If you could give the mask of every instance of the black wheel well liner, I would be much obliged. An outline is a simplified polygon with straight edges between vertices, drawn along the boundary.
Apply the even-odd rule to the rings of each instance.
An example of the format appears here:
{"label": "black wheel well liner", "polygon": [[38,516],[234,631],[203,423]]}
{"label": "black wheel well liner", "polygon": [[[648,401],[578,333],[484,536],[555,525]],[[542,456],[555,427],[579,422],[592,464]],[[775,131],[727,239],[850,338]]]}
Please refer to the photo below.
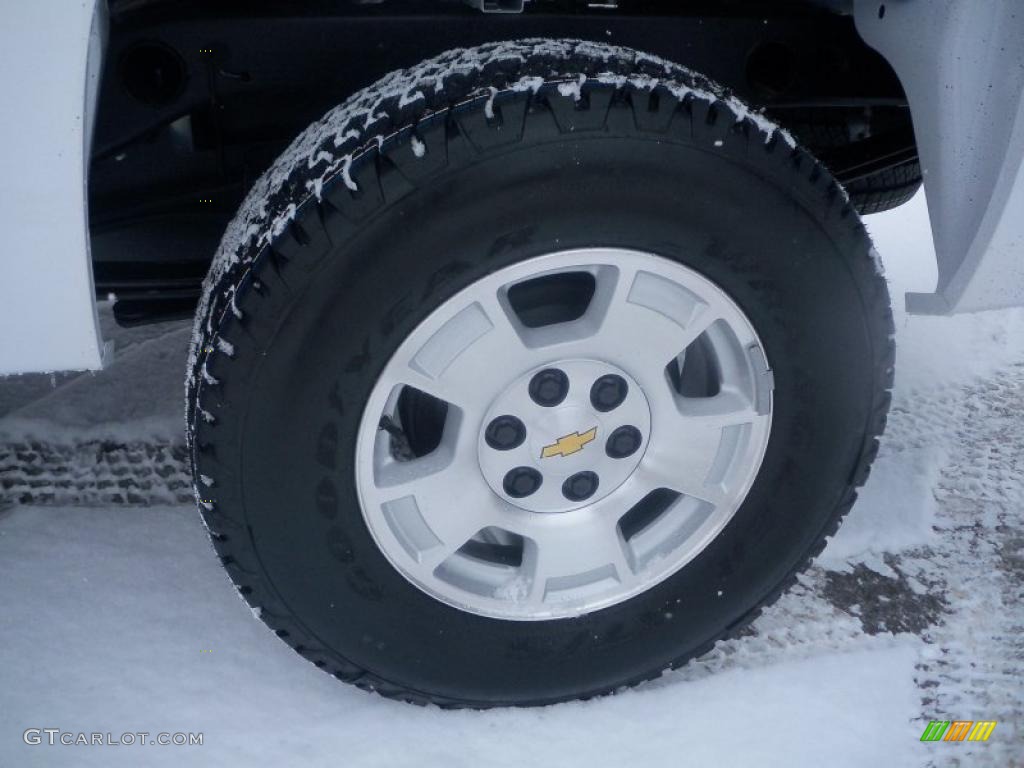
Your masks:
{"label": "black wheel well liner", "polygon": [[185,0],[121,0],[112,4],[112,20],[97,117],[89,186],[90,225],[97,296],[118,295],[122,322],[143,322],[188,312],[219,238],[252,183],[303,128],[352,93],[394,69],[411,66],[442,51],[493,40],[538,37],[570,37],[616,43],[653,53],[705,74],[786,127],[845,184],[917,159],[910,116],[901,85],[887,62],[860,39],[850,18],[815,2],[623,2],[614,10],[589,9],[577,0],[535,0],[520,14],[484,14],[459,2],[397,0],[371,5],[325,1],[301,4],[217,2]]}

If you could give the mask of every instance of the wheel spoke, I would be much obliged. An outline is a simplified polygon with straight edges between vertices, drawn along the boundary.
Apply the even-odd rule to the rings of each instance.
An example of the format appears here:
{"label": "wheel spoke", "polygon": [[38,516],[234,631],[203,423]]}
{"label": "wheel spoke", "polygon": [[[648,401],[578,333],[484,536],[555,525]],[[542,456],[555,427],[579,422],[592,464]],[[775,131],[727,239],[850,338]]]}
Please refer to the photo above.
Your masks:
{"label": "wheel spoke", "polygon": [[613,301],[610,307],[605,325],[610,333],[617,327],[629,329],[642,347],[648,349],[662,367],[684,350],[719,317],[717,309],[680,286],[643,270],[624,271],[620,275]]}
{"label": "wheel spoke", "polygon": [[454,460],[440,468],[424,470],[414,465],[429,460],[429,456],[407,463],[413,467],[400,482],[381,487],[379,491],[385,516],[389,519],[394,534],[425,570],[431,571],[481,530],[489,526],[501,525],[508,514],[507,504],[493,493],[468,461]]}
{"label": "wheel spoke", "polygon": [[727,427],[751,423],[764,418],[764,414],[759,414],[754,403],[743,393],[733,390],[724,390],[715,396],[706,398],[675,398],[675,407],[687,424],[697,429],[721,429]]}
{"label": "wheel spoke", "polygon": [[634,578],[627,549],[615,522],[606,516],[589,509],[585,514],[571,517],[552,515],[534,521],[523,529],[523,534],[529,538],[524,557],[524,566],[531,580],[529,600],[536,603],[571,599],[574,592],[585,592],[604,582],[624,583]]}
{"label": "wheel spoke", "polygon": [[679,398],[669,390],[650,400],[654,416],[649,445],[638,471],[646,482],[706,501],[717,506],[726,500],[727,490],[718,479],[707,481],[718,459],[722,442],[729,428],[768,420],[767,416],[759,414],[751,401],[740,393],[729,391],[707,398]]}
{"label": "wheel spoke", "polygon": [[708,483],[705,479],[710,470],[717,451],[717,442],[708,455],[701,450],[681,448],[673,455],[662,453],[645,458],[637,470],[638,482],[652,490],[663,488],[707,502],[716,507],[724,502],[726,494],[720,483]]}
{"label": "wheel spoke", "polygon": [[701,300],[686,290],[649,272],[624,267],[599,273],[597,290],[587,314],[576,323],[590,329],[590,334],[573,339],[566,349],[559,349],[562,354],[586,356],[597,346],[646,383],[662,378],[665,367],[715,322],[720,316],[719,308]]}
{"label": "wheel spoke", "polygon": [[464,411],[467,415],[480,417],[494,391],[503,386],[508,376],[507,371],[530,366],[533,353],[523,345],[514,325],[514,321],[497,297],[488,295],[466,306],[451,318],[417,349],[409,350],[395,361],[397,383],[413,386]]}
{"label": "wheel spoke", "polygon": [[536,353],[523,345],[514,325],[515,321],[496,296],[487,296],[467,306],[440,329],[421,347],[398,361],[401,383],[411,385],[447,402],[469,414],[479,414],[495,391],[500,390],[508,378],[508,371],[529,368]]}

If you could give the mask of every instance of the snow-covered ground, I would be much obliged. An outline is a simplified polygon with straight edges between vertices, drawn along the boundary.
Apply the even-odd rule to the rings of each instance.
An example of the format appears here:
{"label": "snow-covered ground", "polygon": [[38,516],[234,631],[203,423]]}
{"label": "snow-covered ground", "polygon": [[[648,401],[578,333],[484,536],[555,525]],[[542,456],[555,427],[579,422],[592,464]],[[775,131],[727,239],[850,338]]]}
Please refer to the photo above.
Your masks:
{"label": "snow-covered ground", "polygon": [[[898,374],[889,430],[863,497],[814,567],[746,633],[679,671],[615,697],[532,710],[453,712],[397,704],[337,683],[301,659],[256,621],[223,576],[188,499],[181,435],[181,382],[188,328],[182,323],[118,332],[119,359],[104,373],[74,377],[21,377],[0,384],[0,766],[59,765],[492,766],[825,766],[1024,765],[1024,310],[955,318],[897,317]],[[905,290],[929,290],[936,280],[922,195],[903,209],[867,219],[885,263],[898,310]],[[203,732],[203,746],[28,746],[21,739],[26,728],[58,728],[66,732]],[[986,744],[920,743],[919,737],[928,719],[998,720]]]}

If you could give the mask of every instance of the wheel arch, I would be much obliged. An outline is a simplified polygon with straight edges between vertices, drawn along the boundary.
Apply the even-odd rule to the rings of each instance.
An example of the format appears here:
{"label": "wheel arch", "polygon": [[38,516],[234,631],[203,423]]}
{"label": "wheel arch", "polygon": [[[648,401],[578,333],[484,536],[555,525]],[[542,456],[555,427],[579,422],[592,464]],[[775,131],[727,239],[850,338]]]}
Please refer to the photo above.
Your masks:
{"label": "wheel arch", "polygon": [[911,107],[924,177],[938,268],[938,281],[934,293],[908,293],[907,310],[917,314],[953,314],[1024,304],[1024,259],[1020,256],[1024,235],[1024,46],[1024,16],[1015,0],[991,0],[980,13],[976,6],[948,0],[941,2],[856,0],[854,17],[861,36],[889,60],[903,83]]}

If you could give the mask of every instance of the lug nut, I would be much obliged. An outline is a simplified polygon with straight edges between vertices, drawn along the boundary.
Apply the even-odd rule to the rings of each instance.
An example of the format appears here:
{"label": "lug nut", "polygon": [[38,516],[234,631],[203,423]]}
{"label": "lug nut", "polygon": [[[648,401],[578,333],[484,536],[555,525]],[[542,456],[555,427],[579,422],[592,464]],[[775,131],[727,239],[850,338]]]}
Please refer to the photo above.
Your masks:
{"label": "lug nut", "polygon": [[542,485],[542,475],[536,470],[529,467],[518,467],[508,471],[503,480],[503,489],[508,496],[515,498],[522,498],[533,494]]}
{"label": "lug nut", "polygon": [[597,379],[592,386],[590,394],[591,403],[598,412],[608,412],[618,407],[626,398],[628,391],[628,384],[622,377],[614,374],[608,374]]}
{"label": "lug nut", "polygon": [[504,415],[494,418],[487,427],[485,433],[485,441],[493,449],[505,451],[516,448],[524,442],[526,435],[526,428],[522,421],[514,416]]}
{"label": "lug nut", "polygon": [[575,474],[566,479],[562,486],[563,495],[569,500],[575,502],[582,501],[590,497],[597,489],[599,482],[599,478],[594,472],[588,471],[583,471]]}
{"label": "lug nut", "polygon": [[608,438],[606,442],[606,454],[613,459],[619,459],[627,457],[635,453],[642,443],[642,437],[640,431],[632,425],[624,425],[615,429]]}
{"label": "lug nut", "polygon": [[552,368],[543,370],[534,375],[529,384],[528,389],[531,398],[539,405],[546,407],[554,407],[563,401],[567,395],[569,387],[569,381],[567,376],[562,370]]}

